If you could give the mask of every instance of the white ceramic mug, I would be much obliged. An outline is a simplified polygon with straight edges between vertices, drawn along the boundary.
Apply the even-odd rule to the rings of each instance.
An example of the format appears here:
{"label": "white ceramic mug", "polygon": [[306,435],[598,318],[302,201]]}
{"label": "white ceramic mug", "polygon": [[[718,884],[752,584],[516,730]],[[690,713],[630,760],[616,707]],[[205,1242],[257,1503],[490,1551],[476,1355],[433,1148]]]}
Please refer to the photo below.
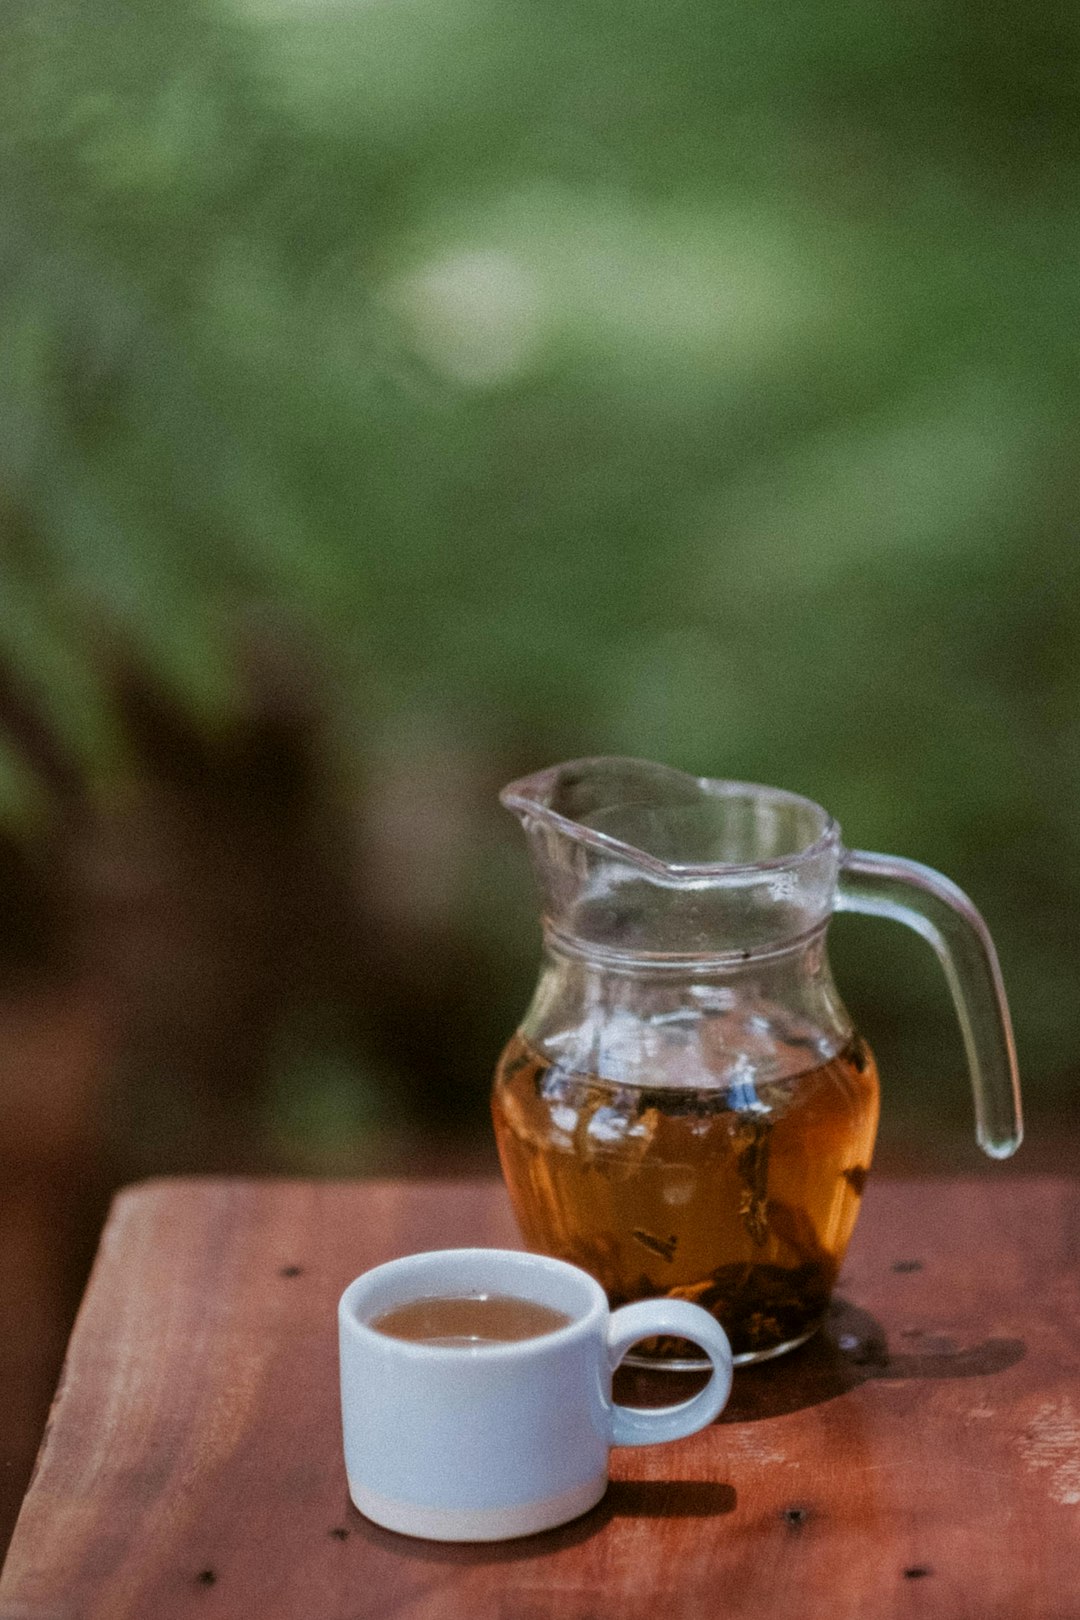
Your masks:
{"label": "white ceramic mug", "polygon": [[[359,1511],[390,1530],[437,1540],[497,1540],[547,1529],[585,1513],[605,1494],[611,1445],[641,1445],[680,1439],[706,1426],[724,1407],[730,1391],[733,1360],[727,1336],[712,1316],[695,1305],[658,1297],[611,1311],[599,1283],[571,1264],[535,1254],[495,1249],[459,1249],[416,1254],[375,1267],[347,1287],[338,1306],[345,1461],[350,1494]],[[528,1339],[455,1347],[395,1338],[369,1325],[385,1312],[416,1299],[506,1294],[547,1306],[571,1318],[566,1325]],[[668,1408],[636,1410],[612,1402],[612,1373],[633,1344],[657,1334],[684,1336],[700,1346],[713,1364],[711,1382],[691,1399]]]}

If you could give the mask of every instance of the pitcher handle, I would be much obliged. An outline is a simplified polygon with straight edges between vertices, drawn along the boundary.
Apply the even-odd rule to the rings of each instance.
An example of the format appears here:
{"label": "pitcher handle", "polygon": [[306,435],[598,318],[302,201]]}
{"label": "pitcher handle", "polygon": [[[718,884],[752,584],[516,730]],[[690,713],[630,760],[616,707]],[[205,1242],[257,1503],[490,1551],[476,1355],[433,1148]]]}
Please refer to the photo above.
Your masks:
{"label": "pitcher handle", "polygon": [[1013,1155],[1023,1138],[1018,1072],[1011,1020],[996,951],[984,921],[968,897],[949,879],[918,862],[861,851],[843,851],[835,909],[889,918],[907,924],[931,943],[942,965],[959,1019],[973,1086],[977,1140],[984,1151],[995,1160]]}

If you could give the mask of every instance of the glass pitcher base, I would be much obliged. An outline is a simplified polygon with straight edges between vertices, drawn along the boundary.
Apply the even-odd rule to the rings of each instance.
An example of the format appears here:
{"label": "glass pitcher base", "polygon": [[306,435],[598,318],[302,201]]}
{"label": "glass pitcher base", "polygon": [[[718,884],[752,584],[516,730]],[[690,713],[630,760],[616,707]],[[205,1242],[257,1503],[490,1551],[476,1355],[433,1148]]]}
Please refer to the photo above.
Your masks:
{"label": "glass pitcher base", "polygon": [[[624,1357],[621,1365],[640,1371],[667,1373],[702,1373],[711,1371],[711,1364],[707,1359],[698,1357],[666,1358],[631,1353]],[[737,1368],[775,1359],[803,1345],[818,1331],[822,1324],[823,1317],[801,1334],[774,1346],[762,1350],[746,1351],[733,1355],[733,1365]]]}

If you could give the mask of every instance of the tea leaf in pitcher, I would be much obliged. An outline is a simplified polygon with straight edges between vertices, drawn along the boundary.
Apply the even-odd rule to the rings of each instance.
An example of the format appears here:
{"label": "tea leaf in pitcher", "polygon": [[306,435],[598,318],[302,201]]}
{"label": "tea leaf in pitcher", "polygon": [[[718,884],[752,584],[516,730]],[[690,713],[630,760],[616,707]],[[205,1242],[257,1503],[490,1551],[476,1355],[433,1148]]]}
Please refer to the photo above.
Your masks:
{"label": "tea leaf in pitcher", "polygon": [[704,1120],[730,1112],[730,1104],[726,1089],[718,1087],[708,1088],[673,1088],[645,1088],[640,1091],[637,1105],[640,1113],[655,1108],[667,1119],[686,1118]]}
{"label": "tea leaf in pitcher", "polygon": [[813,1221],[804,1209],[772,1198],[768,1203],[768,1216],[772,1234],[794,1254],[803,1264],[824,1270],[835,1264],[822,1244]]}
{"label": "tea leaf in pitcher", "polygon": [[[529,1052],[526,1050],[519,1053],[507,1062],[503,1071],[506,1079],[510,1079],[522,1070],[532,1065],[534,1060]],[[543,1067],[536,1070],[535,1081],[535,1088],[537,1095],[541,1095],[544,1077],[547,1071]]]}
{"label": "tea leaf in pitcher", "polygon": [[634,1228],[632,1234],[633,1238],[643,1247],[669,1263],[673,1261],[678,1243],[678,1238],[675,1234],[665,1240],[657,1237],[642,1228]]}
{"label": "tea leaf in pitcher", "polygon": [[769,1141],[772,1130],[772,1120],[751,1116],[739,1118],[733,1128],[733,1139],[736,1149],[736,1172],[740,1181],[739,1202],[739,1216],[752,1240],[758,1246],[764,1245],[769,1237],[767,1184],[769,1156]]}
{"label": "tea leaf in pitcher", "polygon": [[848,1045],[845,1055],[852,1066],[859,1075],[866,1073],[870,1066],[872,1061],[869,1050],[865,1042],[859,1036],[855,1036]]}
{"label": "tea leaf in pitcher", "polygon": [[719,1268],[708,1281],[669,1290],[670,1297],[686,1299],[709,1310],[725,1326],[735,1354],[744,1354],[802,1337],[817,1324],[827,1307],[832,1281],[832,1270],[810,1263],[791,1268],[768,1265],[734,1264]]}

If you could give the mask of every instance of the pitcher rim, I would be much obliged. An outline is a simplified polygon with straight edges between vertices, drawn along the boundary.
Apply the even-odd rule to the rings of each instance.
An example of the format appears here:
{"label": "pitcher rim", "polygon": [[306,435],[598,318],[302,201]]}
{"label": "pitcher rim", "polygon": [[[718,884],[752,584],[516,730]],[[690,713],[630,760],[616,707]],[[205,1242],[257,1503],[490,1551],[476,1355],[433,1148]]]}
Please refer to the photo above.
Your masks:
{"label": "pitcher rim", "polygon": [[[691,880],[761,872],[788,870],[813,860],[831,850],[841,851],[840,825],[826,809],[808,796],[765,784],[732,779],[697,776],[674,767],[634,756],[600,755],[564,761],[510,781],[499,793],[500,803],[512,812],[545,821],[577,842],[609,854],[617,854],[656,876]],[[537,801],[537,789],[554,787],[561,773],[607,765],[639,766],[692,784],[713,798],[735,797],[739,792],[808,807],[822,817],[822,831],[809,843],[789,854],[742,862],[668,862],[622,839],[585,825]]]}

